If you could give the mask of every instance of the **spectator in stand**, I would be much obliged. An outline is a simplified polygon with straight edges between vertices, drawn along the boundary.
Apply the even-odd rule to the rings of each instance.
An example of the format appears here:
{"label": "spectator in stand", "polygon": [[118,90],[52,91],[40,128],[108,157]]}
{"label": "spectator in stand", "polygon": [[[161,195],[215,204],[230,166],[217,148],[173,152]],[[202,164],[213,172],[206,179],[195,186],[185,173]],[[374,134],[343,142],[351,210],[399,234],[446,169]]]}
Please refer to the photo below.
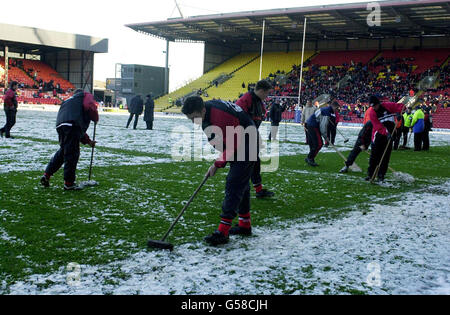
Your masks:
{"label": "spectator in stand", "polygon": [[18,85],[17,81],[12,81],[10,85],[10,89],[5,93],[4,100],[4,109],[6,116],[6,123],[4,127],[0,129],[0,133],[1,137],[11,138],[10,131],[16,122],[16,118],[18,105],[17,99],[16,92]]}

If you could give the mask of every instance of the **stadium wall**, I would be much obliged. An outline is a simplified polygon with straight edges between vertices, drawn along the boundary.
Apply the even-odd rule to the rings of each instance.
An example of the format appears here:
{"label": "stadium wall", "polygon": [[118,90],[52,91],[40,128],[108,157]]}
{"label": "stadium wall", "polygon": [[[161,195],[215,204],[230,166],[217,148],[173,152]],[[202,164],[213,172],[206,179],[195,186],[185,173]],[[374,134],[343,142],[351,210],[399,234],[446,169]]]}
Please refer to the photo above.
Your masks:
{"label": "stadium wall", "polygon": [[241,47],[232,47],[225,45],[222,46],[214,44],[209,43],[205,43],[204,54],[204,68],[203,73],[205,73],[229,59],[241,53]]}
{"label": "stadium wall", "polygon": [[[415,37],[413,38],[398,38],[376,39],[339,40],[331,40],[307,41],[305,45],[305,50],[314,51],[354,50],[388,50],[394,47],[397,49],[410,49],[421,48],[425,49],[436,48],[450,48],[450,37]],[[282,42],[264,43],[264,52],[295,51],[300,51],[302,48],[302,42],[298,41],[293,42]],[[256,42],[243,45],[241,47],[240,53],[251,52],[260,52],[260,42]]]}
{"label": "stadium wall", "polygon": [[77,50],[61,50],[54,52],[46,53],[42,55],[42,60],[56,70],[65,79],[69,81],[77,87],[87,91],[92,92],[94,87],[93,82],[94,56],[94,52]]}

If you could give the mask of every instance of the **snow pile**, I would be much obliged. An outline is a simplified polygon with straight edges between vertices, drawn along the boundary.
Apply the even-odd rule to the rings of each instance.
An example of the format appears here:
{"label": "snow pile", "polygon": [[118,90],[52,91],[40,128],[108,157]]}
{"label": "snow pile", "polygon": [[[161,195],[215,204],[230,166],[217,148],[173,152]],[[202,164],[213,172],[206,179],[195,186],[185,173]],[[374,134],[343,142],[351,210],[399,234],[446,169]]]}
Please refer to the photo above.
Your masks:
{"label": "snow pile", "polygon": [[79,266],[77,281],[73,282],[73,268],[62,267],[57,273],[48,275],[35,275],[10,287],[11,294],[247,294],[314,294],[333,293],[342,294],[360,292],[371,294],[450,294],[450,210],[450,180],[443,185],[429,187],[424,191],[404,194],[392,205],[375,204],[364,208],[356,208],[336,219],[327,219],[319,217],[310,217],[276,226],[255,229],[255,236],[247,239],[234,237],[228,245],[220,248],[210,248],[201,243],[178,246],[172,253],[164,251],[141,251],[126,260],[103,266]]}

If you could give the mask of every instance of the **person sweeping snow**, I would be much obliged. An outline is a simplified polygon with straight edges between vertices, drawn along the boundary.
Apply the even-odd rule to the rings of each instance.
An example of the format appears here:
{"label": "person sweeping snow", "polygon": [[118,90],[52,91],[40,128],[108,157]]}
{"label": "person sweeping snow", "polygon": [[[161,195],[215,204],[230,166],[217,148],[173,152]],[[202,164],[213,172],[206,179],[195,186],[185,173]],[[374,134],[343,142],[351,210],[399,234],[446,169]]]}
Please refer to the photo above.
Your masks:
{"label": "person sweeping snow", "polygon": [[[271,84],[267,80],[262,80],[257,83],[254,91],[249,92],[242,96],[236,103],[238,105],[251,117],[254,123],[258,130],[263,120],[266,115],[266,109],[263,102],[268,96],[272,88]],[[258,159],[255,165],[251,179],[256,193],[256,197],[260,199],[263,198],[273,197],[275,195],[274,192],[268,190],[263,188],[262,182],[261,171],[261,162],[258,156]]]}
{"label": "person sweeping snow", "polygon": [[[250,216],[250,181],[258,156],[258,134],[256,126],[248,114],[235,104],[218,100],[209,101],[205,103],[201,97],[194,96],[186,99],[181,111],[194,123],[201,125],[211,145],[223,152],[206,173],[208,177],[213,177],[219,169],[224,168],[227,164],[231,165],[226,179],[225,196],[222,207],[221,221],[217,230],[204,239],[210,245],[214,246],[229,243],[229,235],[252,235]],[[232,221],[239,213],[239,224],[232,228]],[[249,132],[249,141],[243,137]]]}
{"label": "person sweeping snow", "polygon": [[335,114],[339,108],[339,103],[335,101],[329,106],[319,109],[308,119],[307,124],[307,136],[308,142],[310,149],[309,155],[305,158],[305,162],[311,166],[315,167],[320,166],[315,162],[315,158],[320,151],[323,145],[322,137],[327,139],[328,129],[331,128],[331,124],[330,117],[335,117]]}
{"label": "person sweeping snow", "polygon": [[381,103],[379,99],[375,96],[371,96],[369,100],[369,104],[374,109],[369,112],[369,119],[373,125],[372,132],[372,149],[369,164],[367,181],[371,180],[372,181],[377,177],[380,182],[383,182],[388,168],[393,145],[392,134],[395,129],[395,118],[398,113],[402,113],[405,107],[404,104],[398,103],[385,102]]}
{"label": "person sweeping snow", "polygon": [[64,165],[64,190],[80,190],[84,188],[76,184],[76,169],[80,154],[80,142],[94,148],[97,143],[90,139],[86,132],[92,120],[96,125],[99,119],[97,107],[93,95],[78,89],[74,95],[62,104],[57,115],[56,128],[59,138],[60,149],[55,154],[47,166],[44,174],[41,178],[40,182],[43,187],[50,187],[50,178]]}

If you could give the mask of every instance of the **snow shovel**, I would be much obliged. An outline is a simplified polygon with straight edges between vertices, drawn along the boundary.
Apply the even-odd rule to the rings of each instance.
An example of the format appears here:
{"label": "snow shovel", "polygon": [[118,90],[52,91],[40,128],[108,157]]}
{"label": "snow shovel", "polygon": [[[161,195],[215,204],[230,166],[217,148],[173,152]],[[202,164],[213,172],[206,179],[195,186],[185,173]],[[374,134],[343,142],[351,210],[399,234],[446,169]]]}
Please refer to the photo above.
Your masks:
{"label": "snow shovel", "polygon": [[[98,184],[98,182],[91,180],[92,176],[93,159],[94,155],[94,151],[95,147],[92,147],[91,158],[90,163],[89,176],[89,180],[81,183],[80,186],[85,187],[90,187],[97,186]],[[96,133],[96,129],[97,123],[94,124],[93,141],[95,142]]]}
{"label": "snow shovel", "polygon": [[[327,141],[338,154],[346,163],[347,160],[341,152],[330,142],[328,138],[327,137]],[[362,169],[355,163],[353,163],[349,168],[354,172],[362,172]]]}
{"label": "snow shovel", "polygon": [[172,244],[165,241],[168,236],[191,203],[195,197],[204,185],[208,179],[209,177],[209,172],[205,177],[200,185],[196,190],[182,210],[179,214],[166,233],[161,240],[148,240],[147,246],[151,248],[162,249],[163,249],[172,251],[174,246]]}

